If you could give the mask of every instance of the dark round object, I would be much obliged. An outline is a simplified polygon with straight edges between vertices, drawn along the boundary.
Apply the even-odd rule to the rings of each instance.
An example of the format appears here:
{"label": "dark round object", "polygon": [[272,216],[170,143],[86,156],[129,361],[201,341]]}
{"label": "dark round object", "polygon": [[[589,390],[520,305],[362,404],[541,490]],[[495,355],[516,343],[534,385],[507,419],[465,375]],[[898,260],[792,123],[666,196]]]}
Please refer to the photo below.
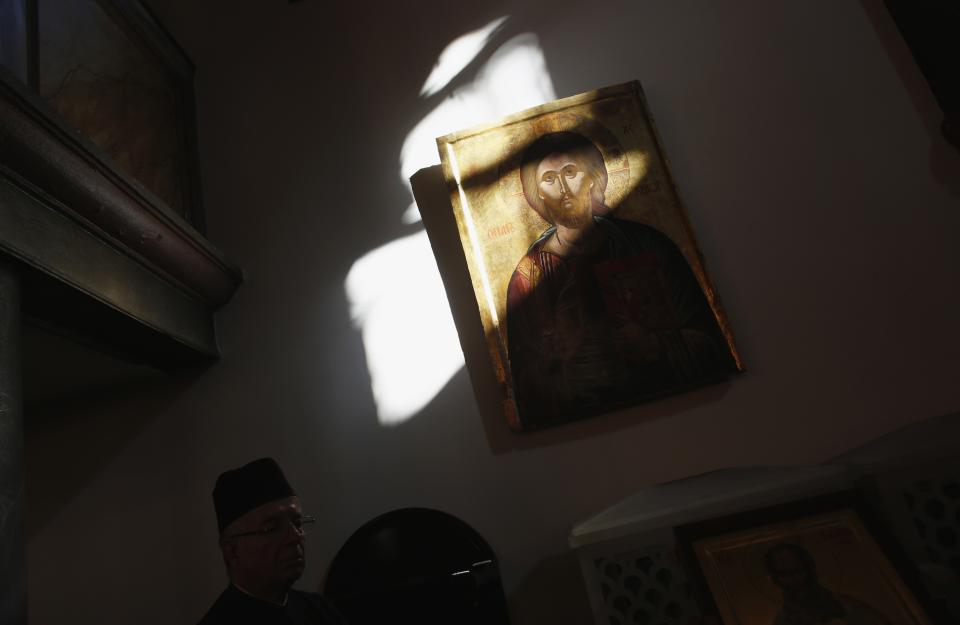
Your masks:
{"label": "dark round object", "polygon": [[325,594],[340,610],[351,625],[380,625],[384,623],[416,623],[420,625],[437,625],[453,623],[468,625],[498,625],[508,623],[507,610],[497,560],[491,548],[479,533],[461,520],[440,511],[420,508],[406,508],[386,513],[365,524],[348,539],[331,564],[325,584]]}
{"label": "dark round object", "polygon": [[960,482],[951,480],[952,481],[945,482],[942,487],[942,490],[945,496],[951,499],[960,499]]}
{"label": "dark round object", "polygon": [[650,570],[653,565],[653,560],[648,556],[643,556],[645,557],[638,558],[635,563],[636,568],[642,571],[644,574],[649,575]]}
{"label": "dark round object", "polygon": [[949,564],[952,570],[958,575],[960,575],[960,556],[952,556],[949,560]]}
{"label": "dark round object", "polygon": [[655,576],[657,580],[664,589],[669,589],[672,581],[673,575],[669,569],[660,569]]}
{"label": "dark round object", "polygon": [[605,566],[604,572],[607,577],[609,577],[615,581],[619,580],[622,573],[622,567],[615,563],[610,563]]}
{"label": "dark round object", "polygon": [[926,526],[922,520],[918,517],[914,517],[913,520],[918,533],[921,538],[926,538]]}
{"label": "dark round object", "polygon": [[943,519],[945,512],[945,506],[939,499],[928,499],[925,504],[925,511],[928,517],[935,519]]}
{"label": "dark round object", "polygon": [[662,593],[654,588],[651,588],[644,594],[645,602],[655,607],[659,606],[663,598]]}
{"label": "dark round object", "polygon": [[937,539],[940,545],[945,548],[951,549],[957,545],[957,535],[955,531],[952,527],[947,526],[937,529]]}
{"label": "dark round object", "polygon": [[674,602],[670,602],[665,606],[664,610],[664,614],[671,619],[676,621],[679,620],[682,615],[682,608],[678,603]]}
{"label": "dark round object", "polygon": [[631,605],[630,599],[624,596],[619,596],[614,599],[613,605],[614,609],[621,613],[625,617]]}

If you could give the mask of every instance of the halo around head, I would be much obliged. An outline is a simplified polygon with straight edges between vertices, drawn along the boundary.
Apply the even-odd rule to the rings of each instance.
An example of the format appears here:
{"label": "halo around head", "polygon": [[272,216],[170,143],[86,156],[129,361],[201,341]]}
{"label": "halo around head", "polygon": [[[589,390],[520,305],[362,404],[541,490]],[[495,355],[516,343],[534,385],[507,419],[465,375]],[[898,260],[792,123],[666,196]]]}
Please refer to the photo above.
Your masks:
{"label": "halo around head", "polygon": [[631,168],[627,155],[616,138],[610,130],[595,120],[570,113],[555,113],[529,121],[517,124],[508,144],[509,155],[499,164],[499,195],[502,203],[509,208],[521,205],[532,209],[543,217],[535,202],[529,202],[525,196],[521,176],[521,162],[526,151],[540,138],[554,133],[570,133],[584,137],[601,153],[605,167],[606,185],[602,212],[618,207],[630,190]]}

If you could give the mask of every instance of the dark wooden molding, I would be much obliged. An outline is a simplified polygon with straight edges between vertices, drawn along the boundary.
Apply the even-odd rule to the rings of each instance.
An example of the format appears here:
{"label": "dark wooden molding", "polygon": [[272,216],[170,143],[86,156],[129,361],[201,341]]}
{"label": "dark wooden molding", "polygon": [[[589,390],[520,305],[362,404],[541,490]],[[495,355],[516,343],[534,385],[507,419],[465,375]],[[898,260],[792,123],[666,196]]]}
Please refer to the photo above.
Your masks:
{"label": "dark wooden molding", "polygon": [[57,113],[11,74],[0,67],[0,259],[10,259],[21,268],[25,317],[129,359],[166,368],[218,357],[213,314],[230,299],[243,279],[242,272],[183,218],[173,212],[149,190],[117,167],[100,149],[61,119]]}
{"label": "dark wooden molding", "polygon": [[175,363],[216,357],[218,353],[211,308],[142,257],[116,244],[99,229],[73,214],[65,206],[0,166],[0,255],[18,261],[22,278],[24,313],[29,318],[86,340],[127,359],[167,367]]}
{"label": "dark wooden molding", "polygon": [[104,153],[61,120],[55,111],[7,72],[0,70],[0,164],[24,180],[45,192],[62,206],[99,229],[117,245],[125,248],[153,264],[214,310],[227,302],[242,280],[242,273],[188,223],[169,209],[153,194],[136,181],[113,166]]}

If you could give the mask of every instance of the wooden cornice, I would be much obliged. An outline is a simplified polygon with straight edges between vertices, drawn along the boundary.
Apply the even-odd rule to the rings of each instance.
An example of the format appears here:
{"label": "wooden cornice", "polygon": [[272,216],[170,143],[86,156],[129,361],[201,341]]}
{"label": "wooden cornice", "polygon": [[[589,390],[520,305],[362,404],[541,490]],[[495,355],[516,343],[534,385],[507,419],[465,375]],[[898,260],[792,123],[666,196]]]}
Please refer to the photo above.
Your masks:
{"label": "wooden cornice", "polygon": [[0,67],[0,250],[60,285],[83,294],[111,310],[110,316],[119,313],[142,326],[144,344],[151,343],[150,333],[162,335],[195,354],[214,357],[217,353],[212,314],[230,299],[242,280],[242,271],[222,255],[207,239],[136,180],[118,169],[98,147],[67,125],[47,103]]}

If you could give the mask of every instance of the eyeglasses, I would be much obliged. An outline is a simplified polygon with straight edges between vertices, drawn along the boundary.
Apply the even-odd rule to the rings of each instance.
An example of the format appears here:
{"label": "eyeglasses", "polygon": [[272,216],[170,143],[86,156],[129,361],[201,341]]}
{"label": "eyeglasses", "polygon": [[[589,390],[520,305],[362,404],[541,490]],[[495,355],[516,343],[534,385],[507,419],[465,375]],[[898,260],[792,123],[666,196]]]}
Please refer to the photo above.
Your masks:
{"label": "eyeglasses", "polygon": [[269,522],[256,530],[223,536],[220,540],[226,540],[249,536],[257,536],[272,540],[277,540],[284,536],[290,527],[300,536],[305,536],[310,525],[316,522],[316,518],[312,516],[303,516],[292,519],[280,519]]}

